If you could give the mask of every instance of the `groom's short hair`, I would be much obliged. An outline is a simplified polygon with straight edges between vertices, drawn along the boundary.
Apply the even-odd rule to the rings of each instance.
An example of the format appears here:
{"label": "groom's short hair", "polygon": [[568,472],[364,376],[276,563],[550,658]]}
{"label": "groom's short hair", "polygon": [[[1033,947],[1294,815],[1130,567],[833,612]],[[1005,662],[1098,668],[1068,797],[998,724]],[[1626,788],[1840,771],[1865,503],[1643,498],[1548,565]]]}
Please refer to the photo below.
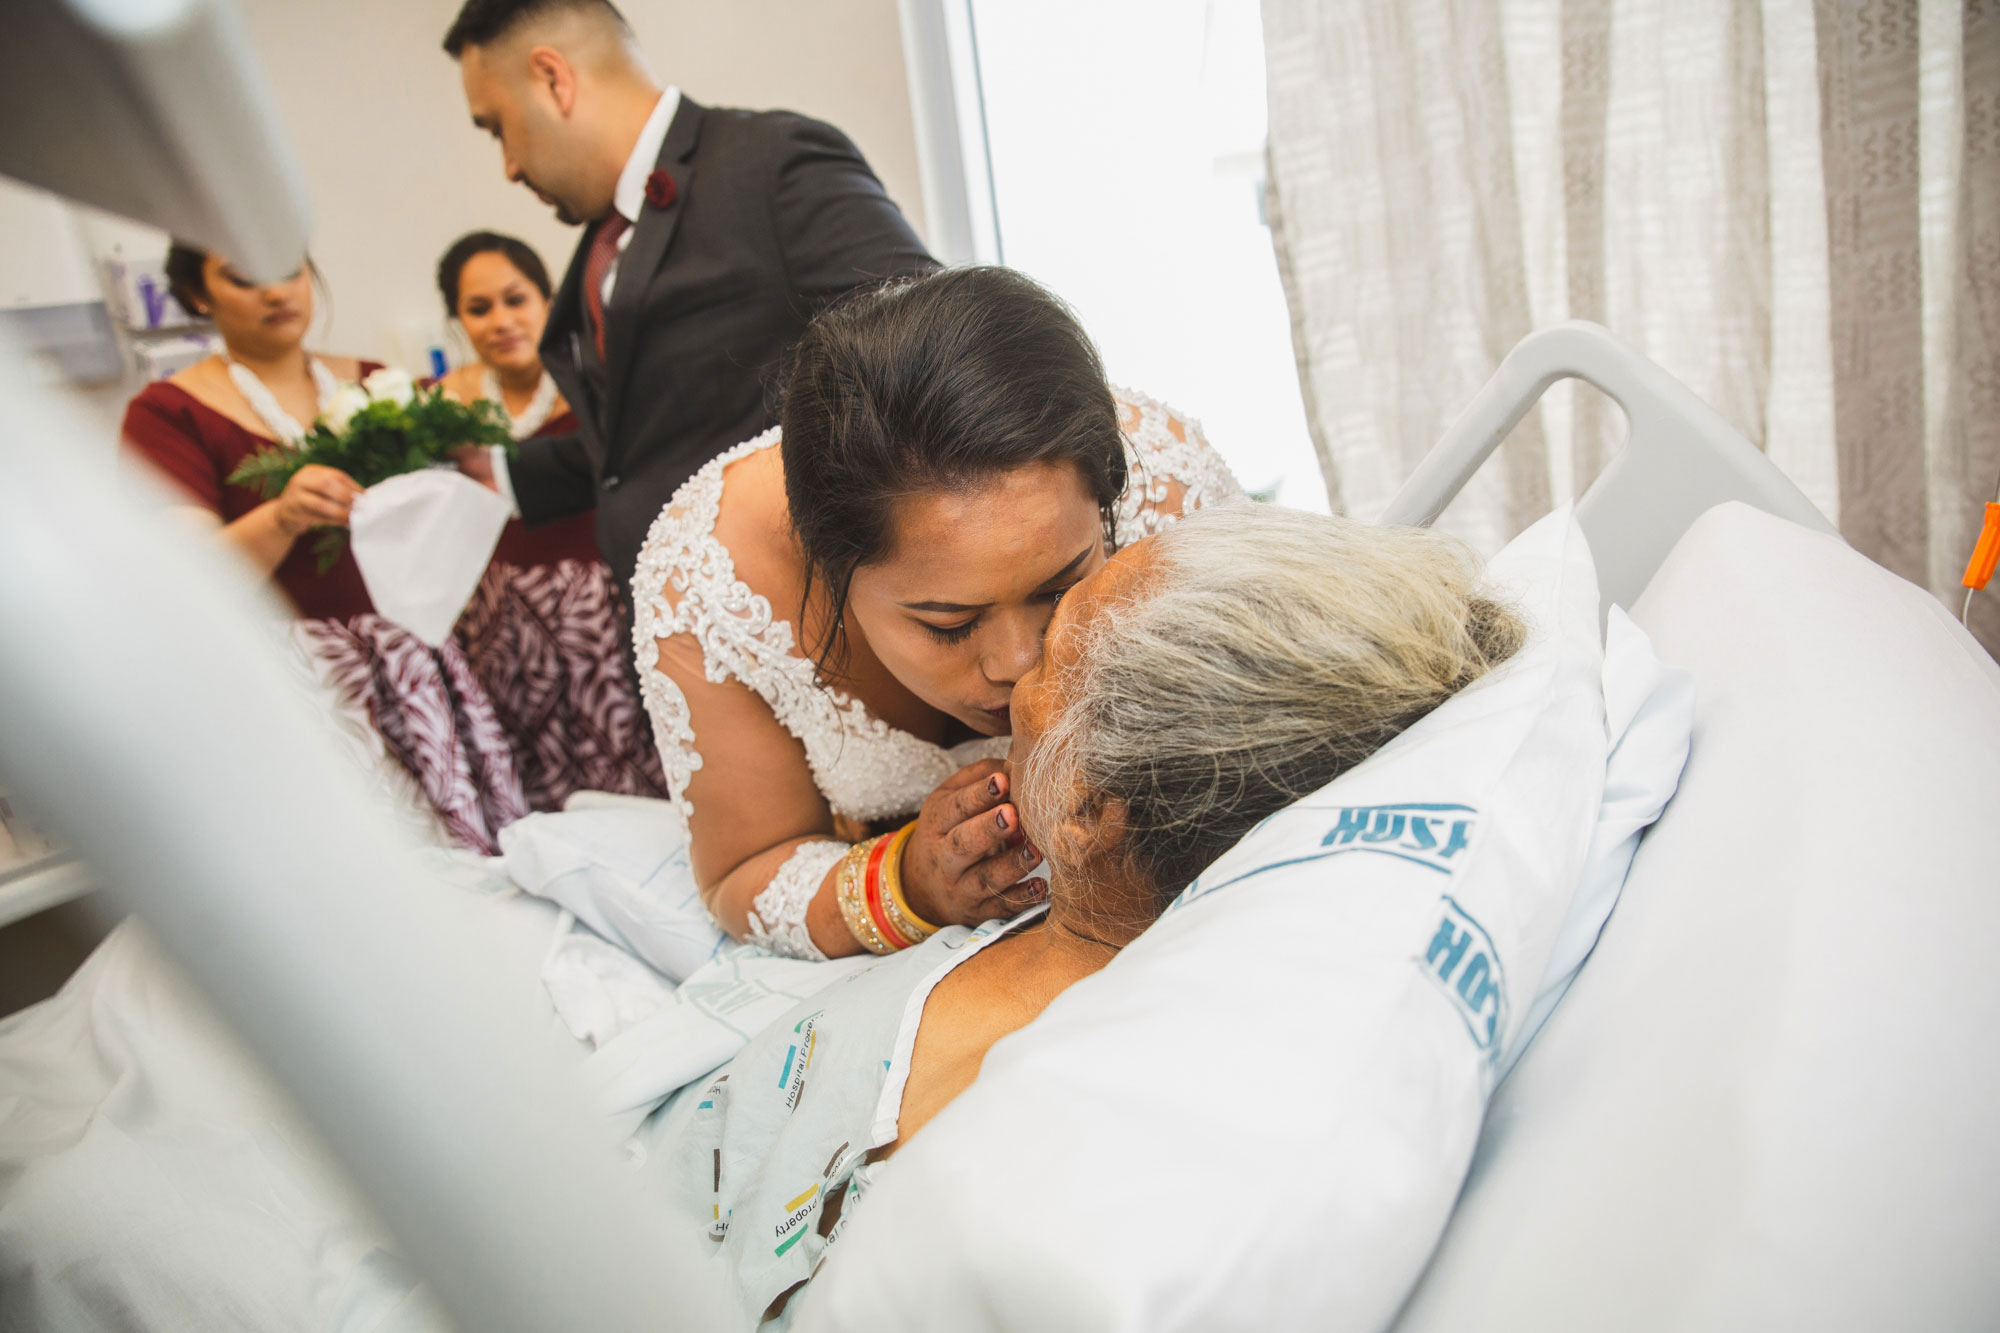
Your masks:
{"label": "groom's short hair", "polygon": [[630,34],[630,26],[617,8],[607,0],[465,0],[443,41],[444,50],[456,60],[467,46],[490,46],[527,21],[561,14],[583,15],[609,21]]}

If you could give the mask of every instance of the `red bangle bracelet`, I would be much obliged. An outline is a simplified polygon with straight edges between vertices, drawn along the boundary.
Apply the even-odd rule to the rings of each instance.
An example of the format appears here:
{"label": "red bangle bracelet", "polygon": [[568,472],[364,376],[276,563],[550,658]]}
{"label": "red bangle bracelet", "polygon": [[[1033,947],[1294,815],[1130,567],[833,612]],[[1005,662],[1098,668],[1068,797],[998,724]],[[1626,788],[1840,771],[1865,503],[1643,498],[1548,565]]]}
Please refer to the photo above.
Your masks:
{"label": "red bangle bracelet", "polygon": [[872,921],[890,943],[899,951],[912,947],[915,942],[908,939],[891,924],[883,901],[881,869],[891,837],[882,837],[871,849],[864,875],[865,900]]}

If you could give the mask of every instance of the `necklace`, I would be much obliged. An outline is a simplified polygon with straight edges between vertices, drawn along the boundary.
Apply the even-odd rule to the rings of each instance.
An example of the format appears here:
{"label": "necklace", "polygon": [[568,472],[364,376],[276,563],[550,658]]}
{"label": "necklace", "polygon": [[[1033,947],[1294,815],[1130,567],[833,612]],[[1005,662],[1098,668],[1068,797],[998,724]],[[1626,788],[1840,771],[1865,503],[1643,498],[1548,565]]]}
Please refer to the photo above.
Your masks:
{"label": "necklace", "polygon": [[544,425],[552,413],[557,396],[557,388],[553,378],[543,371],[531,400],[518,416],[509,411],[497,375],[490,366],[483,369],[481,395],[499,404],[509,419],[511,436],[518,441],[532,435]]}
{"label": "necklace", "polygon": [[[296,447],[309,431],[288,413],[257,374],[224,351],[223,355],[231,381],[277,440],[284,445]],[[315,386],[320,414],[326,412],[339,388],[339,382],[318,360],[307,353],[307,365]]]}
{"label": "necklace", "polygon": [[1114,954],[1120,952],[1123,946],[1111,943],[1078,930],[1050,917],[1048,923],[1054,931],[1067,935],[1080,942],[1090,944],[1107,950]]}

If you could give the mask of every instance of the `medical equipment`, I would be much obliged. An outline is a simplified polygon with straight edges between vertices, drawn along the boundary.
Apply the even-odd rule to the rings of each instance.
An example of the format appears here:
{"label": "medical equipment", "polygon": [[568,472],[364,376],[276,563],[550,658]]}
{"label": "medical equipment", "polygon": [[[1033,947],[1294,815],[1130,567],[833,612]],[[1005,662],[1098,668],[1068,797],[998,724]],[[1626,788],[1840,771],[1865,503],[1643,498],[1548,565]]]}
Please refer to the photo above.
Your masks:
{"label": "medical equipment", "polygon": [[0,173],[121,215],[147,221],[191,242],[226,255],[251,277],[273,279],[295,271],[306,248],[309,215],[302,175],[278,128],[276,108],[240,23],[225,0],[29,0],[7,6],[7,36],[0,53]]}
{"label": "medical equipment", "polygon": [[[651,1214],[618,1169],[609,1127],[587,1113],[552,1050],[482,1042],[480,1026],[515,1003],[490,967],[452,947],[463,923],[417,886],[393,836],[301,703],[255,620],[278,612],[235,562],[105,486],[68,443],[88,436],[9,356],[0,358],[0,621],[0,755],[13,790],[89,864],[119,908],[138,911],[291,1090],[465,1328],[638,1327],[675,1296]],[[0,44],[0,167],[227,252],[254,277],[291,272],[305,248],[303,189],[238,22],[220,0],[39,0],[11,8],[9,40]],[[264,868],[290,863],[291,874],[271,880]]]}
{"label": "medical equipment", "polygon": [[1973,594],[1984,589],[2000,563],[2000,500],[1985,505],[1982,529],[1961,580],[1966,592],[1960,615],[1961,622],[1969,627],[1969,616]]}

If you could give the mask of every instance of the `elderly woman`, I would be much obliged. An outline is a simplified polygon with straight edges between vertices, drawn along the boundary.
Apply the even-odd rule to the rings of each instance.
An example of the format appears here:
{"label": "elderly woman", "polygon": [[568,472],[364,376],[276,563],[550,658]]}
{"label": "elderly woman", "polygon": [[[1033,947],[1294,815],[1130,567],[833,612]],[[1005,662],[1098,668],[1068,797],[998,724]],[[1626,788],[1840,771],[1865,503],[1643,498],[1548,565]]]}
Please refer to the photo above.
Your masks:
{"label": "elderly woman", "polygon": [[1208,510],[1120,551],[1069,592],[1049,623],[1045,655],[1014,687],[1011,759],[1023,823],[1053,870],[1047,902],[1003,923],[949,927],[848,977],[768,1029],[709,1081],[689,1086],[670,1107],[663,1128],[691,1219],[710,1230],[748,1317],[776,1317],[834,1244],[888,1158],[974,1080],[992,1043],[1035,1019],[1058,993],[1098,969],[1153,922],[1189,881],[1263,819],[1336,778],[1517,650],[1524,633],[1514,614],[1478,591],[1474,561],[1446,536],[1260,507]]}

